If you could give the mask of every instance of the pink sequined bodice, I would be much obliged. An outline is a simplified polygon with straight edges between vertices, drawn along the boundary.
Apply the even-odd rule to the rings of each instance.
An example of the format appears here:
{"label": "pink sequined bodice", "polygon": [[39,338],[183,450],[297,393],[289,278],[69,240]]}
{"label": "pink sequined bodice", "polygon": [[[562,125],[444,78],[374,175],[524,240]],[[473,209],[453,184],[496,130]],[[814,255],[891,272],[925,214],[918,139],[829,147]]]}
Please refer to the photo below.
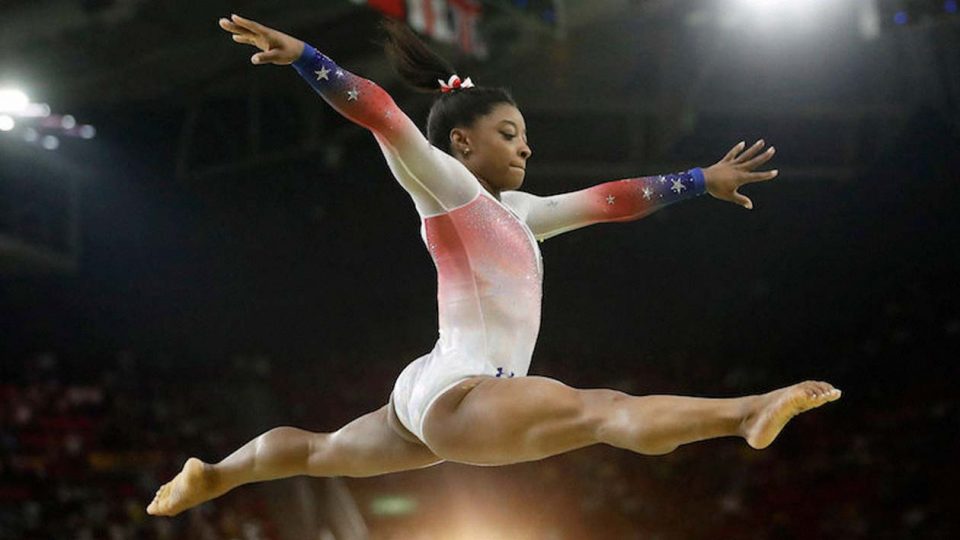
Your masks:
{"label": "pink sequined bodice", "polygon": [[505,376],[521,376],[527,373],[540,326],[542,287],[542,263],[539,247],[527,226],[505,207],[482,191],[471,202],[443,214],[424,218],[424,238],[436,266],[438,275],[439,339],[437,346],[446,351],[481,357],[472,360],[484,360]]}

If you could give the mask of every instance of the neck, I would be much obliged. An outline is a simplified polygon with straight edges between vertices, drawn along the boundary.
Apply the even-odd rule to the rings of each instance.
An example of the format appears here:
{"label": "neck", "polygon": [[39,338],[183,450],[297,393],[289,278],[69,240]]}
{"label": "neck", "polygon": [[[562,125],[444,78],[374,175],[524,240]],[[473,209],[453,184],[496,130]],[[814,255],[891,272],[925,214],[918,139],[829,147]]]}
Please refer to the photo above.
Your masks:
{"label": "neck", "polygon": [[477,173],[473,171],[467,163],[465,157],[458,157],[457,159],[471,172],[485,190],[493,196],[496,200],[500,201],[501,199],[500,194],[502,190],[494,187]]}
{"label": "neck", "polygon": [[486,181],[478,176],[476,178],[483,188],[489,193],[496,199],[500,202],[500,193],[502,191],[493,187]]}

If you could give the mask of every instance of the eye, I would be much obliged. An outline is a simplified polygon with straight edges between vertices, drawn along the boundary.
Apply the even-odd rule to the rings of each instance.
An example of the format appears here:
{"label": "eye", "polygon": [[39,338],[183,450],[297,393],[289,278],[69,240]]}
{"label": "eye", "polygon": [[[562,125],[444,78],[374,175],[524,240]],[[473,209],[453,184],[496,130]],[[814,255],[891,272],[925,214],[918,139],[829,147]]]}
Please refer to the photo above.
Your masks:
{"label": "eye", "polygon": [[516,135],[502,132],[502,134],[507,140],[511,140],[516,137]]}

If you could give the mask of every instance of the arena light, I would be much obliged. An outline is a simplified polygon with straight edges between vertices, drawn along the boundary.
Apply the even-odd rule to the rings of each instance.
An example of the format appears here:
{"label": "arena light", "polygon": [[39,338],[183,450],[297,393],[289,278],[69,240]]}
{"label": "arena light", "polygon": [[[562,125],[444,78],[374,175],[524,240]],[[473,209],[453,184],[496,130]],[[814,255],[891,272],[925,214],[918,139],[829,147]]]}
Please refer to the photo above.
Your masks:
{"label": "arena light", "polygon": [[759,30],[764,30],[778,33],[786,30],[807,32],[817,30],[825,17],[829,17],[831,12],[837,8],[835,0],[805,0],[801,1],[777,0],[729,0],[729,9],[724,10],[729,18],[736,20],[738,24],[720,25],[731,27],[739,26],[739,22],[752,23]]}
{"label": "arena light", "polygon": [[28,108],[30,104],[29,98],[23,91],[12,88],[0,88],[0,113],[18,113]]}
{"label": "arena light", "polygon": [[31,103],[28,96],[22,91],[12,88],[2,88],[0,92],[0,134],[11,132],[19,135],[25,142],[38,145],[48,150],[55,150],[59,148],[64,137],[76,139],[90,140],[97,136],[97,129],[92,125],[79,123],[72,114],[52,114],[49,105],[42,103]]}
{"label": "arena light", "polygon": [[43,118],[51,115],[51,111],[49,105],[42,103],[29,103],[28,106],[18,113],[18,116],[26,118]]}

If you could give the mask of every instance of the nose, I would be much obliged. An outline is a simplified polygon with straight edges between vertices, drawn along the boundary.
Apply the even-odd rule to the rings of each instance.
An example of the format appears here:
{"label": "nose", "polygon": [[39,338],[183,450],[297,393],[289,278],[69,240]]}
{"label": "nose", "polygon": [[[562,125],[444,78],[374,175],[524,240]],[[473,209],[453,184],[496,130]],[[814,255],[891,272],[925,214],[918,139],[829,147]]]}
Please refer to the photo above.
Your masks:
{"label": "nose", "polygon": [[529,159],[532,154],[532,150],[527,143],[523,143],[519,150],[519,155],[525,159]]}

